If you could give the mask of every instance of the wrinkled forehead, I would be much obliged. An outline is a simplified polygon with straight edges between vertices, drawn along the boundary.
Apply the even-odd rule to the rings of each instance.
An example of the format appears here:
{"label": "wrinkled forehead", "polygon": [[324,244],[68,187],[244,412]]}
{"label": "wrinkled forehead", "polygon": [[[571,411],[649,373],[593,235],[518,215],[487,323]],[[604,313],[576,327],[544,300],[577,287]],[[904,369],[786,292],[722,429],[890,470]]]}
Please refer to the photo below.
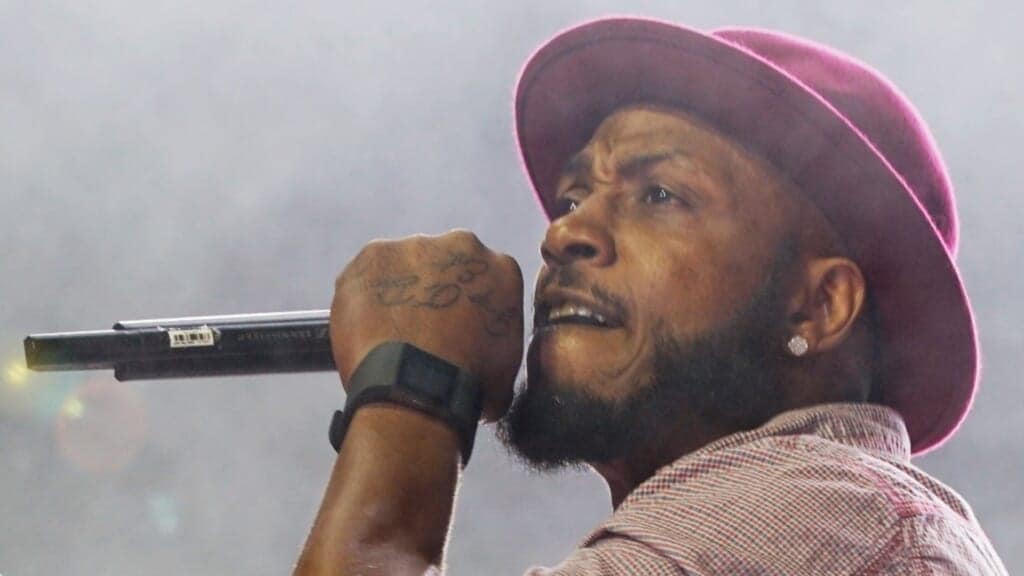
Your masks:
{"label": "wrinkled forehead", "polygon": [[651,104],[636,104],[620,108],[605,117],[598,125],[590,139],[564,164],[563,173],[591,170],[608,173],[619,167],[627,167],[669,158],[683,162],[715,178],[726,191],[740,192],[755,184],[757,188],[782,188],[787,181],[772,165],[737,141],[724,134],[708,122],[684,110]]}
{"label": "wrinkled forehead", "polygon": [[683,110],[651,104],[635,104],[618,108],[601,120],[585,148],[595,145],[604,146],[629,146],[656,145],[670,142],[680,145],[697,145],[703,142],[714,142],[719,145],[727,145],[726,138],[709,124]]}

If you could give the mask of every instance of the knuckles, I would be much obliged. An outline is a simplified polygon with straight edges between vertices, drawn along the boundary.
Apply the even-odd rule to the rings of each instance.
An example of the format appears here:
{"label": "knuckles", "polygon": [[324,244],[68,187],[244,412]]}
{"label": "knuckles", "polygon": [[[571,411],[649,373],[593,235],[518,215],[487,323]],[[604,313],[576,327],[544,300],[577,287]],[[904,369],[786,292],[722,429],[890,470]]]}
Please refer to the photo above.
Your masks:
{"label": "knuckles", "polygon": [[334,286],[336,291],[341,291],[354,276],[361,276],[370,271],[397,265],[406,265],[414,268],[419,266],[421,262],[430,261],[431,255],[444,250],[456,250],[474,255],[497,263],[499,269],[515,278],[519,286],[523,286],[523,275],[519,263],[510,255],[493,251],[485,245],[475,233],[465,228],[456,228],[438,235],[416,234],[396,239],[374,239],[364,245],[335,278]]}
{"label": "knuckles", "polygon": [[475,233],[465,228],[457,228],[451,230],[441,237],[446,237],[459,244],[464,244],[479,249],[488,250],[487,248]]}
{"label": "knuckles", "polygon": [[510,270],[517,280],[520,287],[524,284],[524,279],[521,267],[516,259],[510,255],[506,254],[501,254],[500,259],[505,266]]}

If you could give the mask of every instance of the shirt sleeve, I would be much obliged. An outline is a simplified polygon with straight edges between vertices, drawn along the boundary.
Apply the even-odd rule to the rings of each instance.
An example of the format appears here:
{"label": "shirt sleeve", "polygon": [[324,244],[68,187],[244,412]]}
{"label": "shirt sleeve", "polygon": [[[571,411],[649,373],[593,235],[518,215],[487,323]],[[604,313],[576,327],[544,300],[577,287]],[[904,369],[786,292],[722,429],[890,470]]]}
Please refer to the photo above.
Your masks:
{"label": "shirt sleeve", "polygon": [[552,568],[533,568],[527,571],[524,576],[634,576],[638,574],[654,576],[684,576],[688,573],[647,545],[628,538],[614,536],[600,539],[589,546],[578,549],[559,565]]}

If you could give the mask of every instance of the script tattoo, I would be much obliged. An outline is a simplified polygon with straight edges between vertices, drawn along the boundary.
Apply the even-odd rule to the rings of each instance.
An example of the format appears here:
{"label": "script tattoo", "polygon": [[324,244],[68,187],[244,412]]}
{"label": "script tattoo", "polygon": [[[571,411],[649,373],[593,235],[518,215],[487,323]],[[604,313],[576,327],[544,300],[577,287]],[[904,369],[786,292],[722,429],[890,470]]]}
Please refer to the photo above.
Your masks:
{"label": "script tattoo", "polygon": [[420,278],[415,275],[408,275],[399,277],[378,279],[370,282],[370,286],[376,290],[378,303],[384,306],[397,306],[409,303],[413,300],[414,296],[409,293],[411,288],[420,282]]}
{"label": "script tattoo", "polygon": [[474,258],[470,255],[463,252],[453,252],[449,251],[447,255],[447,260],[435,264],[442,273],[455,266],[461,266],[457,278],[458,282],[462,284],[467,284],[472,282],[478,276],[488,271],[489,266],[486,261]]}
{"label": "script tattoo", "polygon": [[444,284],[433,284],[425,288],[427,295],[426,299],[416,304],[418,306],[423,306],[437,309],[451,306],[458,300],[462,292],[461,288],[455,284],[448,283]]}
{"label": "script tattoo", "polygon": [[501,308],[492,302],[493,290],[472,294],[468,293],[464,288],[489,271],[489,263],[464,252],[448,251],[445,258],[431,264],[442,274],[455,270],[455,281],[423,282],[419,275],[412,274],[382,277],[370,281],[368,285],[375,293],[377,303],[387,307],[406,306],[442,309],[455,305],[465,293],[468,301],[480,309],[486,315],[485,332],[496,337],[507,337],[513,334],[516,323],[521,313],[515,306]]}
{"label": "script tattoo", "polygon": [[468,299],[483,310],[487,315],[487,322],[484,329],[490,334],[494,336],[505,337],[512,334],[515,324],[519,317],[520,312],[515,306],[509,306],[503,309],[498,309],[491,301],[491,297],[493,290],[484,293],[468,295]]}

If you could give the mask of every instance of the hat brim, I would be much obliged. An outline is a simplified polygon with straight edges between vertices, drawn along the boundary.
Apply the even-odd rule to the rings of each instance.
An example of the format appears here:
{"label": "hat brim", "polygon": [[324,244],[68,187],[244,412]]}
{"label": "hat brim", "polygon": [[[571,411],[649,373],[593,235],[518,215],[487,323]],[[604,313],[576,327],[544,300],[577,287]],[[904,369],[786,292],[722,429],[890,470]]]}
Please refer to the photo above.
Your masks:
{"label": "hat brim", "polygon": [[564,164],[585,145],[600,122],[613,111],[629,104],[648,103],[681,108],[704,119],[769,160],[791,178],[799,190],[815,203],[844,239],[853,258],[862,269],[876,311],[880,354],[878,376],[881,401],[897,410],[905,420],[914,454],[921,454],[942,444],[962,422],[973,400],[980,366],[975,326],[966,293],[954,263],[927,214],[892,167],[842,115],[815,92],[778,67],[750,51],[711,34],[651,20],[617,18],[591,22],[560,33],[540,48],[526,63],[515,89],[515,128],[522,160],[546,216],[553,214],[550,199]]}

